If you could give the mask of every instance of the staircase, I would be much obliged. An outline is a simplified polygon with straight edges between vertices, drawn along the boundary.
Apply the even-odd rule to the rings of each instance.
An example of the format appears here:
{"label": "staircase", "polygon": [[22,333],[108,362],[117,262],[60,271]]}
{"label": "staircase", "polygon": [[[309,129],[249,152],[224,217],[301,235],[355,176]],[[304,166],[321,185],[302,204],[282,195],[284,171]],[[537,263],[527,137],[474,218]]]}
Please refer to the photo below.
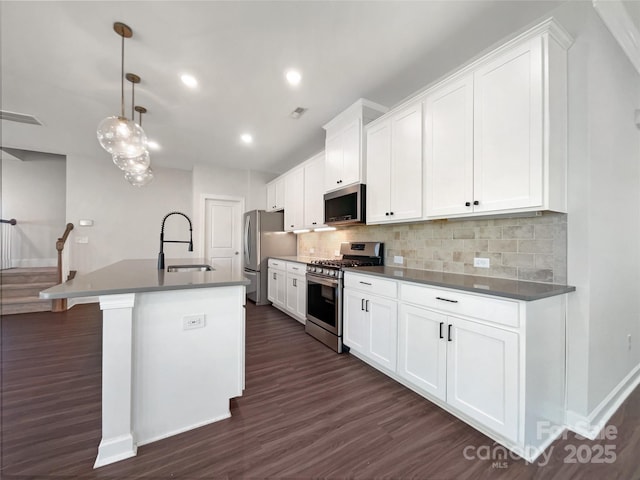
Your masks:
{"label": "staircase", "polygon": [[57,267],[36,267],[34,268],[13,268],[0,271],[0,314],[5,315],[48,311],[52,311],[52,301],[39,299],[39,292],[57,284]]}

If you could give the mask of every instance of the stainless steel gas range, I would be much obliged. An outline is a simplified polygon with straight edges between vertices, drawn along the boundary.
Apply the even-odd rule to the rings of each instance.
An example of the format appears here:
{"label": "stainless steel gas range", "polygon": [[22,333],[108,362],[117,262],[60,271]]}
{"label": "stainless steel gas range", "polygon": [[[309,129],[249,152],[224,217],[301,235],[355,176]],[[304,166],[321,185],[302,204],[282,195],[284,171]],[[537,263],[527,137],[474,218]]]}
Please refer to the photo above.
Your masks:
{"label": "stainless steel gas range", "polygon": [[319,259],[307,264],[307,306],[305,331],[312,336],[337,352],[342,354],[344,347],[342,342],[343,328],[343,269],[350,267],[382,265],[384,256],[382,242],[347,242],[341,244],[340,251],[342,259]]}

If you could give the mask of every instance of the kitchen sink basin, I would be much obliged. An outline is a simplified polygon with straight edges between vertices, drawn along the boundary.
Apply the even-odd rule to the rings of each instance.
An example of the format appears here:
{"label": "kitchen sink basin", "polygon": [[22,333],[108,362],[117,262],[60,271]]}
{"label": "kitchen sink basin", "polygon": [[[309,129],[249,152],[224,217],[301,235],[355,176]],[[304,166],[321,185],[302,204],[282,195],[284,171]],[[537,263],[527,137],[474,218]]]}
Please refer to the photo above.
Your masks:
{"label": "kitchen sink basin", "polygon": [[213,269],[210,265],[204,264],[195,264],[191,265],[171,265],[167,266],[167,272],[187,272],[208,271],[213,271]]}

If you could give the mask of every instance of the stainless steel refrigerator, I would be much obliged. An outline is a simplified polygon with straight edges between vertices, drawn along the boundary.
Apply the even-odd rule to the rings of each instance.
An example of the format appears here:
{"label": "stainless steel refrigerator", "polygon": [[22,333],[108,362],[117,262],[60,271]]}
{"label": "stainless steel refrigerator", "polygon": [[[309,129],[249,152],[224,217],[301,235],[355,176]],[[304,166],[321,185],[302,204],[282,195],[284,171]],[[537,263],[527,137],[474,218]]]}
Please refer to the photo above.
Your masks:
{"label": "stainless steel refrigerator", "polygon": [[268,274],[267,269],[268,258],[272,256],[297,256],[297,239],[295,233],[284,233],[284,212],[267,212],[263,210],[254,210],[244,213],[244,273],[246,278],[250,280],[251,284],[247,286],[247,298],[253,301],[258,305],[268,304],[267,293]]}

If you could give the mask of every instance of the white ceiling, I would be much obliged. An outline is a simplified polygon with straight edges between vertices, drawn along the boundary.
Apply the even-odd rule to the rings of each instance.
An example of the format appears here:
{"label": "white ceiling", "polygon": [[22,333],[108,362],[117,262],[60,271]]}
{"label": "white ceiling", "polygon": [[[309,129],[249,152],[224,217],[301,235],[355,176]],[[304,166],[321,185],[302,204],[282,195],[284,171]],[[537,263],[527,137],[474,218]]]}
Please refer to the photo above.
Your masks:
{"label": "white ceiling", "polygon": [[[162,151],[152,153],[152,165],[189,169],[198,162],[279,173],[324,149],[323,125],[361,96],[390,107],[515,31],[548,15],[562,1],[446,1],[201,1],[197,2],[177,1],[42,2],[8,1],[0,2],[1,80],[1,109],[37,116],[43,127],[2,121],[2,146],[109,159],[96,141],[95,128],[104,117],[118,113],[120,98],[120,38],[111,27],[116,20],[130,25],[134,36],[125,42],[125,70],[140,75],[143,81],[136,87],[136,103],[149,109],[142,122],[148,136],[162,144]],[[284,82],[284,70],[296,66],[303,74],[302,84],[294,90]],[[178,79],[182,72],[190,72],[200,80],[197,90],[188,90]],[[255,140],[251,147],[240,143],[239,134],[251,131]],[[289,113],[299,106],[309,109],[299,121],[289,118]],[[126,86],[127,116],[130,111],[130,89]]]}

